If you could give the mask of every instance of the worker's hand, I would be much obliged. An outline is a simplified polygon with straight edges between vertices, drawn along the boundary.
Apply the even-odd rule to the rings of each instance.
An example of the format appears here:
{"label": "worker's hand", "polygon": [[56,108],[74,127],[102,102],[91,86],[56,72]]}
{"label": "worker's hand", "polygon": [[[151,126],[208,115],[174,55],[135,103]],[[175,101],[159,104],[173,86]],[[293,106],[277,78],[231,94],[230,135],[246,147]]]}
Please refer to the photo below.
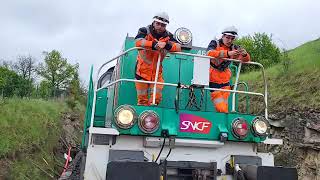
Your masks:
{"label": "worker's hand", "polygon": [[228,51],[228,56],[232,57],[233,56],[237,56],[241,53],[239,52],[241,51],[235,50],[231,51]]}
{"label": "worker's hand", "polygon": [[166,43],[167,42],[164,42],[158,41],[156,45],[156,48],[159,49],[163,49],[165,47]]}
{"label": "worker's hand", "polygon": [[242,48],[238,50],[241,54],[242,56],[246,56],[247,54],[246,50]]}

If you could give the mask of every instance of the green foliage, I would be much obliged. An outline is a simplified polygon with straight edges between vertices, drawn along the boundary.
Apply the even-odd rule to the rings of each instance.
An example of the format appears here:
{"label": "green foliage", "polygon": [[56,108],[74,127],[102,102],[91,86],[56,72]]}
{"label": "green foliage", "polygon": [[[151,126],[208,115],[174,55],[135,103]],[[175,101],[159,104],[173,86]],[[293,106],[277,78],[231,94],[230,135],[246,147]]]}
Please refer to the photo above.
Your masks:
{"label": "green foliage", "polygon": [[[44,62],[37,67],[34,58],[31,56],[19,56],[17,61],[14,63],[2,60],[0,68],[0,97],[10,97],[14,96],[40,98],[48,99],[54,97],[59,97],[64,96],[75,102],[70,104],[74,109],[76,101],[78,101],[84,104],[85,102],[85,90],[80,87],[80,80],[78,72],[79,64],[72,65],[68,63],[66,59],[61,56],[60,52],[54,50],[50,52],[44,52],[45,56]],[[39,85],[34,85],[34,80],[35,76],[34,72],[36,72],[44,78]]]}
{"label": "green foliage", "polygon": [[[320,37],[319,39],[312,41],[302,45],[295,49],[288,52],[289,56],[292,60],[292,65],[291,69],[297,72],[302,73],[307,70],[308,71],[315,71],[319,72],[320,62]],[[311,78],[313,77],[312,75]]]}
{"label": "green foliage", "polygon": [[73,109],[71,110],[79,111],[79,106],[80,108],[82,103],[84,105],[86,101],[86,94],[84,89],[80,86],[80,82],[79,75],[78,71],[76,71],[73,77],[73,78],[70,83],[68,89],[68,98],[66,102],[69,108]]}
{"label": "green foliage", "polygon": [[80,85],[80,83],[79,74],[77,70],[74,74],[73,78],[70,83],[68,90],[69,91],[69,95],[73,97],[75,100],[79,100],[80,98],[80,96],[82,92]]}
{"label": "green foliage", "polygon": [[287,73],[288,72],[290,67],[292,63],[292,58],[289,57],[289,54],[287,50],[283,49],[283,52],[281,58],[281,62],[283,70],[283,73]]}
{"label": "green foliage", "polygon": [[[236,45],[237,44],[245,48],[249,53],[251,57],[252,61],[258,62],[262,64],[266,67],[269,67],[280,62],[281,58],[280,59],[281,55],[280,49],[272,42],[272,36],[269,36],[265,33],[255,33],[253,36],[249,35],[241,38],[236,41]],[[256,68],[258,67],[250,66],[245,66],[245,69],[251,68]]]}
{"label": "green foliage", "polygon": [[[45,101],[43,100],[10,98],[5,100],[0,106],[0,126],[3,130],[0,133],[0,158],[8,158],[11,160],[10,165],[9,179],[51,179],[37,167],[37,165],[46,170],[51,174],[55,174],[47,169],[53,169],[56,162],[53,152],[53,148],[57,145],[61,132],[60,113],[66,110],[66,106],[63,102],[55,101]],[[61,169],[59,169],[58,173],[61,173]],[[44,159],[48,162],[46,163],[43,159]]]}
{"label": "green foliage", "polygon": [[61,91],[66,89],[71,81],[78,68],[78,64],[74,65],[68,64],[67,59],[62,57],[60,52],[54,50],[50,52],[43,52],[46,56],[44,62],[45,60],[45,64],[40,64],[38,71],[38,74],[42,76],[50,85],[50,89],[52,97],[53,96],[58,96]]}
{"label": "green foliage", "polygon": [[[320,75],[320,39],[312,41],[302,45],[292,50],[285,52],[288,54],[283,56],[283,58],[288,58],[288,65],[278,64],[272,67],[266,69],[269,97],[269,107],[271,111],[277,111],[281,108],[285,109],[289,106],[297,108],[298,107],[305,107],[320,108],[320,81],[319,83]],[[261,73],[257,71],[240,75],[240,80],[248,82],[250,91],[263,92],[263,86]],[[251,98],[251,107],[255,107],[261,109],[263,108],[263,104],[258,104],[257,99],[255,98]]]}
{"label": "green foliage", "polygon": [[38,89],[38,94],[41,98],[48,99],[51,95],[51,87],[49,82],[45,80],[41,81],[41,82]]}
{"label": "green foliage", "polygon": [[32,90],[33,86],[32,87],[32,82],[23,78],[13,71],[5,67],[0,67],[0,92],[2,97],[2,95],[5,97],[10,97],[14,95],[21,96],[19,97],[24,97],[28,95]]}
{"label": "green foliage", "polygon": [[23,100],[15,98],[5,100],[5,103],[1,104],[0,117],[0,127],[7,130],[3,131],[0,131],[0,157],[6,156],[10,153],[17,151],[22,151],[33,148],[33,145],[39,145],[45,143],[47,138],[50,137],[48,129],[54,128],[58,128],[59,122],[59,115],[62,111],[65,106],[62,103],[54,101],[34,100]]}

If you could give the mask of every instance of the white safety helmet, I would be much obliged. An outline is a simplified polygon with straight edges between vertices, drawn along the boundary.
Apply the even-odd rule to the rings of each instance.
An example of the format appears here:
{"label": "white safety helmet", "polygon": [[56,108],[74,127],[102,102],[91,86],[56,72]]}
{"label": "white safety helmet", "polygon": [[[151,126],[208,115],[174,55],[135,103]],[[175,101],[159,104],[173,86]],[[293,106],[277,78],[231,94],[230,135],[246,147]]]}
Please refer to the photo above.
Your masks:
{"label": "white safety helmet", "polygon": [[236,27],[234,26],[228,26],[230,27],[226,27],[222,32],[222,34],[226,35],[230,35],[236,37],[238,36],[238,31]]}
{"label": "white safety helmet", "polygon": [[153,18],[153,21],[159,22],[165,24],[169,24],[169,17],[167,13],[165,12],[159,12],[161,13],[157,13]]}

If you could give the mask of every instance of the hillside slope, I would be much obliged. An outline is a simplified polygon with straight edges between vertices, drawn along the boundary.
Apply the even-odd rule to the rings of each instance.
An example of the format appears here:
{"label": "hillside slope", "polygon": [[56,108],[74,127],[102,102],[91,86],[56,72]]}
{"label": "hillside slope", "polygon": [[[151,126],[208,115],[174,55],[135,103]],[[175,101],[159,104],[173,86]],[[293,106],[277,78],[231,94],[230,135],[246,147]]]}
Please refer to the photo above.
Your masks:
{"label": "hillside slope", "polygon": [[[273,137],[284,139],[284,145],[278,146],[262,146],[261,149],[267,152],[272,152],[275,156],[275,161],[276,165],[289,166],[297,167],[300,180],[309,180],[320,179],[320,88],[320,39],[318,39],[304,44],[288,52],[289,63],[287,70],[283,64],[279,64],[266,70],[266,74],[268,83],[268,97],[269,119],[273,127]],[[252,72],[243,75],[240,80],[248,82],[250,90],[258,92],[263,92],[263,85],[261,72]],[[251,112],[258,113],[263,112],[263,103],[259,102],[260,98],[251,97]]]}
{"label": "hillside slope", "polygon": [[68,109],[64,103],[59,101],[48,101],[36,99],[22,99],[15,98],[11,99],[0,99],[0,125],[1,129],[0,134],[0,179],[52,179],[59,176],[62,170],[64,159],[54,155],[58,146],[62,131],[63,131],[61,118],[62,112],[64,112]]}
{"label": "hillside slope", "polygon": [[[288,52],[289,58],[289,63],[288,68],[286,71],[283,64],[279,64],[267,69],[266,70],[266,74],[268,86],[268,97],[269,108],[271,113],[279,110],[280,109],[285,109],[289,107],[302,108],[306,108],[304,107],[319,109],[320,107],[320,38],[302,45]],[[239,80],[248,82],[249,89],[258,92],[263,92],[262,73],[259,71],[241,75]],[[260,106],[263,104],[256,104],[251,107]],[[257,99],[252,98],[253,102]],[[257,109],[252,109],[252,111],[256,110]]]}

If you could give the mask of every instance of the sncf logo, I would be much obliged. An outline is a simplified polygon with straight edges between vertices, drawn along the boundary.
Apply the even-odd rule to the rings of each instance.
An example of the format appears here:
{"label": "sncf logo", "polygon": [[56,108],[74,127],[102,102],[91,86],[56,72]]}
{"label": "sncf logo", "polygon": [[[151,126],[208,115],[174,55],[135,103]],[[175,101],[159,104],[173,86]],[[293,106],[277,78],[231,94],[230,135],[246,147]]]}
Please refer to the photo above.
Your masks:
{"label": "sncf logo", "polygon": [[212,123],[206,119],[205,119],[201,117],[189,114],[181,113],[180,116],[180,132],[185,132],[196,133],[207,134],[210,132],[212,125]]}

